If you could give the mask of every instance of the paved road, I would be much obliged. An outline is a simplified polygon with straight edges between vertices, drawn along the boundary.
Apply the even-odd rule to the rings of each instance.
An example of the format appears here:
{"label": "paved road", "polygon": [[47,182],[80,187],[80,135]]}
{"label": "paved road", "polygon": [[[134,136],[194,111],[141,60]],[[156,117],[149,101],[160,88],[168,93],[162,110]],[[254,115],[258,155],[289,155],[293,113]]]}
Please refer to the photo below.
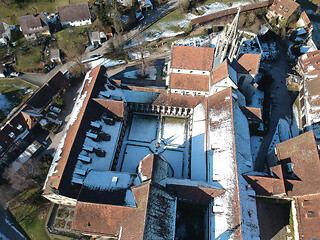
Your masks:
{"label": "paved road", "polygon": [[1,236],[1,234],[5,236],[7,239],[4,239],[6,240],[8,239],[13,240],[21,240],[25,239],[23,236],[18,233],[16,229],[15,229],[9,224],[8,223],[5,219],[6,219],[6,210],[4,210],[1,206],[0,208],[0,239],[2,239]]}
{"label": "paved road", "polygon": [[261,145],[256,159],[255,166],[255,170],[260,171],[264,171],[265,159],[271,142],[280,118],[286,119],[291,126],[293,119],[292,105],[294,100],[290,96],[285,84],[286,82],[285,80],[287,76],[288,68],[286,58],[286,50],[281,46],[279,57],[280,55],[279,62],[272,62],[268,64],[263,63],[262,65],[267,72],[271,74],[274,78],[274,82],[271,87],[272,102],[271,106],[270,125],[268,134],[264,138]]}
{"label": "paved road", "polygon": [[[178,0],[170,0],[166,5],[160,6],[156,9],[152,11],[144,12],[145,17],[142,21],[138,22],[136,27],[135,27],[128,32],[123,35],[125,40],[129,40],[136,36],[158,20],[174,9],[178,7]],[[45,83],[51,78],[59,71],[63,73],[69,69],[76,64],[74,61],[69,61],[64,64],[57,66],[47,74],[33,74],[27,73],[23,74],[20,78],[37,86],[41,86]],[[87,49],[81,57],[81,60],[88,59],[92,55],[102,55],[106,52],[106,48],[108,47],[110,41],[107,41],[103,43],[102,42],[102,46],[94,51],[90,52]]]}

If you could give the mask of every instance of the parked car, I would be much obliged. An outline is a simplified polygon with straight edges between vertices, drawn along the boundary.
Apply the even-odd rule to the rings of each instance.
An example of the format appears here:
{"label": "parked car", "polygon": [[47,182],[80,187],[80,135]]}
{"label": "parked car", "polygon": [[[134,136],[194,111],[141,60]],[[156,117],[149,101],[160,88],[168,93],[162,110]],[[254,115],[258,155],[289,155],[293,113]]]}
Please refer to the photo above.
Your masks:
{"label": "parked car", "polygon": [[90,58],[96,58],[101,57],[101,55],[91,55]]}
{"label": "parked car", "polygon": [[11,72],[10,75],[12,77],[16,77],[20,76],[20,72]]}
{"label": "parked car", "polygon": [[61,111],[61,109],[57,107],[53,106],[50,106],[49,110],[55,113],[59,114]]}

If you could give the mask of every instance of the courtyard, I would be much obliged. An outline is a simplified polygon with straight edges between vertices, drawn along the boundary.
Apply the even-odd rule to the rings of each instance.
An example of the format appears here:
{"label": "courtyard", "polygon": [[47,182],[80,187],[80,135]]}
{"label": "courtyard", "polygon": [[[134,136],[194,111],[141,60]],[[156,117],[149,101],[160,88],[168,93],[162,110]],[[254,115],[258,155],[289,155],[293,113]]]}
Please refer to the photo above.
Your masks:
{"label": "courtyard", "polygon": [[133,113],[131,124],[127,129],[116,170],[126,172],[135,173],[139,164],[139,161],[149,154],[159,154],[167,161],[168,161],[173,169],[174,177],[179,178],[187,178],[188,174],[189,158],[189,154],[188,127],[188,120],[184,118],[154,115],[144,115]]}

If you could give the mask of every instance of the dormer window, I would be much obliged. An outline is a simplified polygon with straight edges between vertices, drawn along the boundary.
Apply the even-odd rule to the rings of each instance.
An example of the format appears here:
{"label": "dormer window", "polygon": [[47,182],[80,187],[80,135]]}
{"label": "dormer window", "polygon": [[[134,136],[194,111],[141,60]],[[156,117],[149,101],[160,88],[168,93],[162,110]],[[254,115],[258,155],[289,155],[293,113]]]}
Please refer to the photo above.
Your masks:
{"label": "dormer window", "polygon": [[279,5],[281,6],[278,8],[283,9],[283,5]]}
{"label": "dormer window", "polygon": [[17,130],[21,131],[23,127],[20,123],[19,125],[18,123]]}
{"label": "dormer window", "polygon": [[7,135],[11,138],[14,138],[15,136],[16,135],[12,132],[9,133],[11,134]]}

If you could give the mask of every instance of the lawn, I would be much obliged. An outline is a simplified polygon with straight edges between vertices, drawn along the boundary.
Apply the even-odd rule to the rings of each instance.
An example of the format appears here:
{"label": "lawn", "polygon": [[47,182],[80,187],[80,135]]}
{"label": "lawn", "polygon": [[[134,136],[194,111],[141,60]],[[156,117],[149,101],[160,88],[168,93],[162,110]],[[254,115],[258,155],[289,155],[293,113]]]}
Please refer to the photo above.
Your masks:
{"label": "lawn", "polygon": [[24,72],[39,68],[39,65],[41,60],[42,48],[44,47],[40,46],[35,46],[37,47],[27,47],[26,50],[21,50],[16,48],[16,60],[17,58],[16,66],[16,70],[19,71]]}
{"label": "lawn", "polygon": [[47,216],[50,203],[41,196],[42,191],[40,186],[35,188],[30,189],[23,192],[9,202],[9,209],[12,214],[20,225],[28,235],[30,239],[38,239],[45,240],[50,239],[45,230],[45,224]]}
{"label": "lawn", "polygon": [[[51,1],[53,0],[31,1],[18,1],[20,2],[18,5],[17,1],[12,0],[8,0],[6,1],[0,1],[0,13],[1,19],[10,25],[14,25],[19,24],[18,19],[19,16],[23,16],[27,14],[32,14],[38,12],[56,13],[56,7],[59,6],[69,5],[71,1],[67,0],[57,0]],[[77,3],[88,2],[85,0],[75,0],[71,2],[73,3]]]}
{"label": "lawn", "polygon": [[21,103],[23,102],[32,94],[38,89],[38,87],[30,84],[22,80],[18,79],[1,79],[0,82],[0,94],[2,100],[8,103],[9,104],[1,104],[1,101],[0,104],[0,123],[12,109],[17,106]]}
{"label": "lawn", "polygon": [[[80,26],[78,27],[71,27],[64,29],[60,31],[55,34],[57,39],[59,48],[68,55],[76,55],[80,54],[85,50],[84,46],[88,45],[89,40],[88,36],[88,32],[91,26]],[[73,48],[78,47],[78,50]],[[75,52],[72,51],[74,50]]]}

